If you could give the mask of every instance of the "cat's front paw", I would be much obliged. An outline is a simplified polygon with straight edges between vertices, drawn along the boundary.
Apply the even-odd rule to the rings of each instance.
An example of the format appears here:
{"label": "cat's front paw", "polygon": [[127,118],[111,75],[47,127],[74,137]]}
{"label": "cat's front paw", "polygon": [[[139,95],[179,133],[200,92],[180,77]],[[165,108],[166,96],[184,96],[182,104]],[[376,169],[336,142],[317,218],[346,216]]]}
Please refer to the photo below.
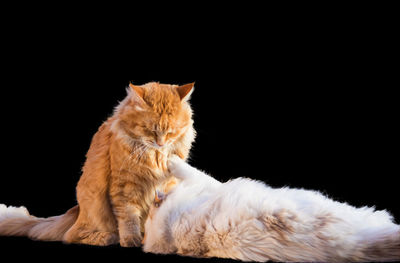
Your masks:
{"label": "cat's front paw", "polygon": [[125,235],[121,237],[120,238],[120,245],[123,247],[137,247],[141,246],[141,239],[143,238],[136,236],[138,235]]}
{"label": "cat's front paw", "polygon": [[172,155],[168,160],[167,164],[168,168],[168,170],[173,176],[176,171],[179,164],[183,162],[184,164],[184,160],[183,160],[177,155]]}

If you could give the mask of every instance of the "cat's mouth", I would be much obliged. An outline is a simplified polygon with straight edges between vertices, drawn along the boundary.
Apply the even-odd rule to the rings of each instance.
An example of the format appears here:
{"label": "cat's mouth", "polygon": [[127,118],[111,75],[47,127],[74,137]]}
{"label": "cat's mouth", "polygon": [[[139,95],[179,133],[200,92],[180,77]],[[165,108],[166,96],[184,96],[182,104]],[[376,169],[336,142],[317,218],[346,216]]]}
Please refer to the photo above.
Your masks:
{"label": "cat's mouth", "polygon": [[156,149],[163,149],[165,145],[160,145],[156,143],[152,143],[151,146]]}
{"label": "cat's mouth", "polygon": [[169,144],[167,143],[161,145],[155,142],[151,141],[144,141],[144,144],[148,147],[154,149],[158,151],[164,150],[168,148]]}

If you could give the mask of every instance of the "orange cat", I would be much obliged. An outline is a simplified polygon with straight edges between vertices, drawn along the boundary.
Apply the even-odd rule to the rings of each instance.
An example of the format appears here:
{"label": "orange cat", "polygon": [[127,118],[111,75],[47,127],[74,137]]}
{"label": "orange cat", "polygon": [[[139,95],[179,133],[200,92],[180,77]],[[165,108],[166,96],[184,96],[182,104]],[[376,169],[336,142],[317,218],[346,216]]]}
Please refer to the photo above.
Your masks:
{"label": "orange cat", "polygon": [[139,246],[142,239],[144,222],[147,216],[149,206],[154,198],[155,186],[167,179],[165,174],[167,158],[172,154],[177,154],[183,159],[187,158],[190,148],[195,136],[190,105],[187,101],[193,88],[193,83],[181,86],[162,84],[154,82],[139,86],[131,85],[127,96],[115,110],[114,114],[102,125],[94,136],[83,169],[83,173],[77,185],[77,195],[78,205],[61,216],[46,218],[31,217],[25,208],[17,208],[0,205],[0,235],[19,235],[41,240],[62,240],[68,243],[80,243],[94,245],[108,245],[119,242],[123,247]]}

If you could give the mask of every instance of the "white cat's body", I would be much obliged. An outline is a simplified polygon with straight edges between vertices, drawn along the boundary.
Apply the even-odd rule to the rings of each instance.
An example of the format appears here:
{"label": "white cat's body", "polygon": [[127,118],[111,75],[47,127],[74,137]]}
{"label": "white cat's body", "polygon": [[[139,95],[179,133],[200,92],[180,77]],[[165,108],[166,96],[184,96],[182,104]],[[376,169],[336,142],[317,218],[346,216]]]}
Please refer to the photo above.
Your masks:
{"label": "white cat's body", "polygon": [[323,261],[336,262],[359,261],[400,260],[400,226],[395,224],[391,215],[385,211],[376,211],[369,207],[356,208],[344,203],[336,202],[315,191],[288,188],[274,189],[260,182],[244,178],[235,179],[225,183],[220,182],[180,160],[174,158],[170,163],[171,173],[182,180],[168,195],[160,207],[155,208],[145,225],[146,237],[143,248],[145,252],[162,253],[172,253],[200,257],[215,257],[232,258],[247,261]]}

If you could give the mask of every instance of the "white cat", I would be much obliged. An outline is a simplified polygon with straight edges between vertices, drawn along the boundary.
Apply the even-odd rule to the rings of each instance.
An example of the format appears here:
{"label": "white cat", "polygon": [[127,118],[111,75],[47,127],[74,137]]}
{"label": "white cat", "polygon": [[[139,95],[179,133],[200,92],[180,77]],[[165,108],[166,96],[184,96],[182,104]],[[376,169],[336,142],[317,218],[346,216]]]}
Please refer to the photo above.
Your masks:
{"label": "white cat", "polygon": [[216,257],[237,259],[245,261],[313,261],[336,262],[385,261],[400,260],[400,226],[395,224],[391,215],[385,211],[376,211],[369,207],[356,208],[344,203],[340,203],[327,198],[319,192],[286,188],[274,189],[261,182],[245,178],[239,178],[223,183],[192,167],[179,158],[172,158],[169,164],[170,172],[182,181],[169,192],[158,195],[145,225],[144,251],[163,254],[172,253],[197,257]]}

